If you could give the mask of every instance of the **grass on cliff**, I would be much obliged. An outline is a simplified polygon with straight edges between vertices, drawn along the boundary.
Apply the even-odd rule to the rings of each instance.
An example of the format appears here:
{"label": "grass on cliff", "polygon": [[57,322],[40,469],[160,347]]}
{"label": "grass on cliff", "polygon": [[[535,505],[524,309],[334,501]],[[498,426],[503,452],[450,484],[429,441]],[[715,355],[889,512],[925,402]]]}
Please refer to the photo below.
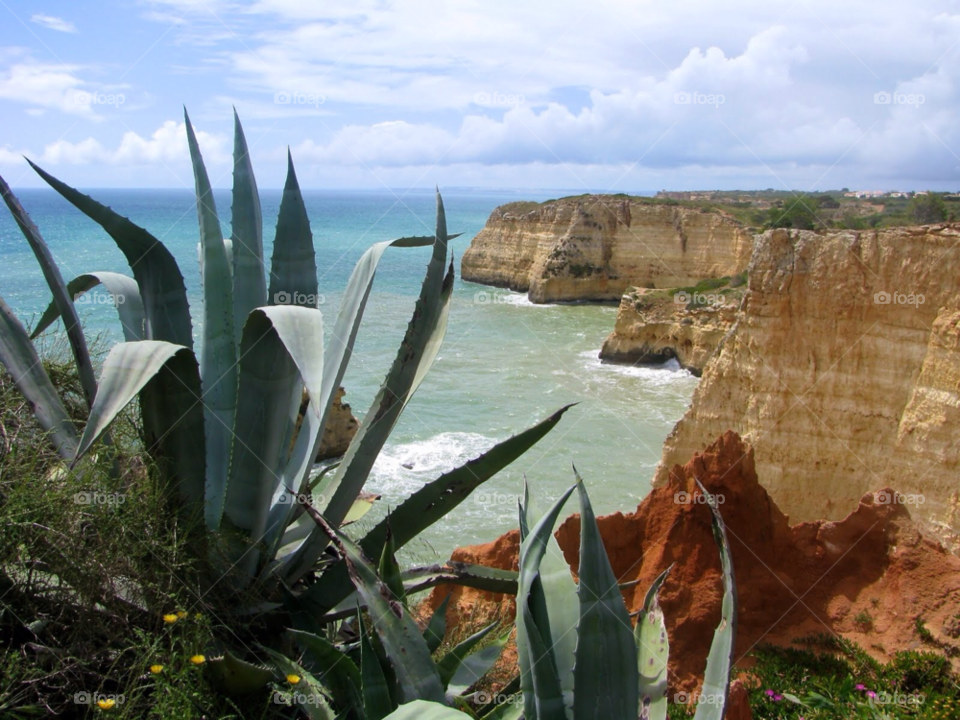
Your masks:
{"label": "grass on cliff", "polygon": [[[113,460],[105,452],[76,472],[67,472],[62,466],[9,375],[0,369],[0,670],[0,718],[48,717],[100,717],[105,713],[92,700],[115,701],[108,714],[122,718],[280,718],[279,705],[244,702],[244,710],[209,687],[203,669],[189,660],[221,642],[239,643],[236,630],[220,621],[225,606],[214,591],[205,595],[198,589],[194,527],[178,518],[141,452],[136,414],[128,411],[112,427],[119,473],[113,472]],[[78,425],[87,414],[81,389],[67,348],[62,344],[40,349],[45,367]]]}

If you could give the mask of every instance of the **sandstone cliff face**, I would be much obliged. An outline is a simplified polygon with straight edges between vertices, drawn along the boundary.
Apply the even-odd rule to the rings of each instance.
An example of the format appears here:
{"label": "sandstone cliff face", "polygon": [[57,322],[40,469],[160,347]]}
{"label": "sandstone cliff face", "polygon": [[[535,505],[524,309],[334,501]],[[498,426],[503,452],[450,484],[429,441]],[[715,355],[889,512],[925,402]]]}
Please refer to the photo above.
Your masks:
{"label": "sandstone cliff face", "polygon": [[321,441],[316,460],[319,461],[344,455],[351,441],[359,428],[359,422],[353,415],[349,404],[342,401],[346,391],[340,386],[335,396]]}
{"label": "sandstone cliff face", "polygon": [[533,302],[589,300],[602,301],[617,300],[630,286],[673,287],[693,284],[704,278],[731,275],[744,269],[749,259],[753,239],[735,220],[716,212],[620,196],[582,196],[542,204],[514,203],[496,208],[482,231],[473,239],[461,262],[461,276],[466,280],[527,292]]}
{"label": "sandstone cliff face", "polygon": [[713,303],[698,307],[691,307],[660,291],[652,291],[641,288],[633,288],[624,294],[619,307],[614,331],[607,337],[599,354],[601,359],[613,362],[635,364],[660,363],[675,357],[680,365],[699,377],[704,367],[734,323],[740,298],[738,294],[723,298],[724,302]]}
{"label": "sandstone cliff face", "polygon": [[[879,503],[885,491],[867,494],[846,507],[847,517],[837,522],[821,520],[793,525],[758,481],[753,451],[730,431],[684,465],[672,468],[669,484],[655,488],[632,513],[617,513],[597,519],[613,571],[621,582],[639,581],[623,593],[629,610],[639,610],[651,582],[668,566],[674,565],[659,594],[670,636],[670,692],[694,692],[701,680],[713,631],[719,621],[722,595],[720,564],[707,506],[694,502],[677,502],[677,493],[695,493],[695,478],[719,498],[728,533],[738,589],[739,607],[735,653],[740,660],[758,643],[790,644],[797,638],[819,633],[834,633],[854,641],[874,654],[880,646],[888,653],[916,647],[915,619],[921,617],[937,639],[949,641],[948,627],[960,599],[960,559],[922,536],[903,505]],[[435,589],[428,602],[434,608],[449,593],[448,628],[462,615],[476,623],[495,616],[514,617],[514,598],[473,589],[447,586]],[[456,550],[452,559],[513,569],[517,568],[518,536],[515,530],[488,544]],[[573,570],[578,567],[579,516],[573,515],[561,525],[555,536]],[[868,630],[858,626],[854,617],[867,610],[874,621]]]}
{"label": "sandstone cliff face", "polygon": [[960,417],[960,304],[960,224],[861,232],[835,232],[823,235],[802,231],[773,230],[758,237],[750,267],[748,286],[735,326],[706,368],[689,410],[666,441],[656,480],[665,483],[669,469],[730,428],[754,446],[759,474],[779,506],[794,519],[839,518],[866,492],[888,485],[907,495],[923,495],[923,502],[908,507],[920,519],[944,517],[960,486],[960,449],[956,434]]}

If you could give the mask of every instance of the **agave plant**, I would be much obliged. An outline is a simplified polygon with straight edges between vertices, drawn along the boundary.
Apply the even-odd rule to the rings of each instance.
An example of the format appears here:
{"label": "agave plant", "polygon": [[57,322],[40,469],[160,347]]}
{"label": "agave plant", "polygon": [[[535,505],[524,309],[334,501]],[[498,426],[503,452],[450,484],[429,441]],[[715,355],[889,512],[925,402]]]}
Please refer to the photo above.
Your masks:
{"label": "agave plant", "polygon": [[[613,720],[664,720],[667,716],[667,671],[669,643],[658,594],[670,568],[652,582],[634,627],[603,546],[596,519],[583,482],[577,474],[577,480],[541,518],[527,492],[520,511],[520,535],[519,584],[516,619],[521,701],[482,709],[479,714],[488,718],[524,718],[528,720],[591,720],[604,717]],[[720,623],[712,640],[694,720],[719,720],[724,716],[732,664],[737,606],[735,582],[725,528],[714,498],[700,486],[711,511],[713,534],[720,551],[724,587]],[[580,496],[581,536],[578,582],[574,582],[552,532],[561,510],[575,489]],[[402,706],[388,716],[389,720],[455,720],[462,716],[443,704],[422,698]]]}
{"label": "agave plant", "polygon": [[[16,381],[63,460],[75,465],[102,439],[122,408],[138,399],[146,448],[186,512],[201,513],[213,547],[225,548],[239,588],[256,581],[275,596],[268,609],[282,608],[309,629],[337,617],[354,592],[345,562],[323,559],[330,537],[303,512],[306,504],[316,507],[330,527],[339,528],[370,508],[361,492],[378,455],[403,410],[437,356],[445,332],[454,281],[443,202],[438,191],[435,235],[402,238],[373,245],[362,256],[348,281],[332,332],[325,346],[318,296],[317,265],[308,217],[290,154],[268,277],[265,272],[260,201],[243,131],[235,113],[231,234],[225,238],[195,133],[185,112],[186,133],[195,177],[203,300],[199,359],[194,348],[193,325],[182,275],[174,257],[160,240],[138,225],[31,164],[49,185],[107,232],[127,258],[133,276],[101,271],[87,272],[65,284],[41,234],[1,177],[0,193],[38,258],[54,299],[30,336],[0,297],[0,360]],[[341,463],[316,477],[312,465],[333,401],[348,364],[380,258],[390,248],[432,247],[432,252],[412,316],[393,364]],[[566,408],[429,483],[393,510],[389,522],[397,549],[463,501],[477,487],[525,452],[558,422]],[[59,318],[63,319],[91,407],[87,424],[79,437],[30,341]],[[97,382],[73,303],[76,296],[100,284],[125,301],[117,306],[125,338],[107,354]],[[412,590],[454,580],[502,590],[516,588],[516,576],[500,571],[449,564],[411,570],[400,579]],[[368,557],[380,557],[388,536],[386,519],[359,539],[359,546]],[[308,407],[300,414],[304,393]],[[301,582],[311,572],[316,581]]]}
{"label": "agave plant", "polygon": [[500,623],[495,622],[468,637],[435,661],[432,656],[438,651],[446,630],[446,600],[436,609],[422,632],[408,609],[408,597],[395,556],[395,542],[389,536],[378,566],[366,557],[361,547],[328,523],[321,514],[307,504],[305,510],[327,536],[346,567],[357,593],[352,599],[355,609],[363,606],[367,612],[358,612],[335,632],[320,634],[299,630],[287,631],[288,645],[299,647],[298,661],[265,647],[275,669],[271,671],[230,658],[234,680],[241,677],[248,692],[280,675],[300,679],[290,691],[296,704],[309,708],[313,717],[361,720],[381,720],[403,704],[424,698],[445,707],[468,707],[468,691],[496,662],[511,633],[491,636]]}

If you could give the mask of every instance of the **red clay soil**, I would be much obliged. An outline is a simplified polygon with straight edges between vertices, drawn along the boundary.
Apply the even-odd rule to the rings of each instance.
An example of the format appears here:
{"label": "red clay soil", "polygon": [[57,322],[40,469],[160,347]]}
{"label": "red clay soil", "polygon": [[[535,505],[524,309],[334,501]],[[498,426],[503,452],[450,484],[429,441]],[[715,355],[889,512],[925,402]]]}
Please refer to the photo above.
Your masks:
{"label": "red clay soil", "polygon": [[[640,580],[623,594],[630,611],[637,611],[652,580],[671,563],[674,568],[661,589],[660,600],[666,616],[670,641],[671,692],[696,690],[720,613],[721,589],[719,556],[711,531],[709,510],[704,504],[675,502],[675,493],[694,493],[696,477],[710,493],[724,496],[721,511],[727,526],[739,596],[736,655],[740,663],[757,643],[788,644],[799,637],[817,633],[835,634],[853,640],[880,659],[879,645],[887,652],[920,647],[914,623],[921,616],[935,637],[947,639],[941,628],[960,608],[960,559],[919,534],[904,504],[882,502],[895,494],[889,489],[866,495],[844,520],[809,522],[791,525],[757,480],[752,450],[734,432],[728,432],[684,466],[674,466],[668,484],[652,490],[632,514],[614,513],[597,520],[612,566],[621,582]],[[427,603],[433,608],[452,591],[447,627],[453,627],[461,615],[477,621],[497,615],[512,618],[516,608],[512,597],[450,586],[435,588]],[[512,531],[490,543],[457,549],[451,559],[503,568],[517,569],[518,532]],[[579,515],[569,516],[556,533],[557,540],[572,568],[578,567]],[[854,618],[863,610],[872,618],[871,627],[858,626]]]}

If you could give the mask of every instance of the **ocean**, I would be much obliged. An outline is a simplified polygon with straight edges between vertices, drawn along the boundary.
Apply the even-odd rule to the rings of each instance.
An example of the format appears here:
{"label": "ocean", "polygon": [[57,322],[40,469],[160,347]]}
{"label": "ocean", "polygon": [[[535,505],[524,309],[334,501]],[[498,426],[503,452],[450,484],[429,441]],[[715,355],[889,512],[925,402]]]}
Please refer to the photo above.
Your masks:
{"label": "ocean", "polygon": [[[481,487],[473,496],[403,551],[407,561],[435,561],[460,545],[485,542],[517,526],[517,501],[525,475],[543,508],[573,482],[572,463],[585,479],[597,514],[632,510],[646,493],[666,435],[688,407],[697,379],[673,363],[656,367],[629,367],[601,364],[596,356],[616,317],[616,307],[593,305],[533,305],[521,294],[461,281],[458,261],[495,206],[514,200],[544,200],[557,194],[452,189],[443,192],[449,231],[464,233],[451,243],[458,273],[450,319],[442,352],[424,383],[408,405],[376,465],[366,489],[383,495],[378,507],[362,524],[367,525],[428,481],[542,419],[565,404],[577,402],[557,427],[525,456]],[[313,230],[325,323],[331,328],[343,288],[358,257],[374,242],[403,236],[432,234],[435,223],[433,191],[305,191],[305,201]],[[428,255],[428,249],[389,249],[382,261],[344,385],[354,413],[362,420],[394,356],[409,319]],[[163,241],[178,260],[187,286],[196,330],[201,305],[196,207],[192,190],[111,190],[85,191],[146,228]],[[17,194],[49,245],[66,280],[91,270],[131,273],[123,256],[105,232],[51,190],[20,190]],[[50,296],[36,260],[6,209],[0,215],[0,294],[26,324],[34,325]],[[88,337],[103,335],[109,342],[123,339],[113,307],[84,305],[81,314]],[[261,191],[266,259],[270,257],[281,192]],[[229,190],[214,193],[220,215],[229,223]],[[567,510],[577,510],[574,498]]]}

